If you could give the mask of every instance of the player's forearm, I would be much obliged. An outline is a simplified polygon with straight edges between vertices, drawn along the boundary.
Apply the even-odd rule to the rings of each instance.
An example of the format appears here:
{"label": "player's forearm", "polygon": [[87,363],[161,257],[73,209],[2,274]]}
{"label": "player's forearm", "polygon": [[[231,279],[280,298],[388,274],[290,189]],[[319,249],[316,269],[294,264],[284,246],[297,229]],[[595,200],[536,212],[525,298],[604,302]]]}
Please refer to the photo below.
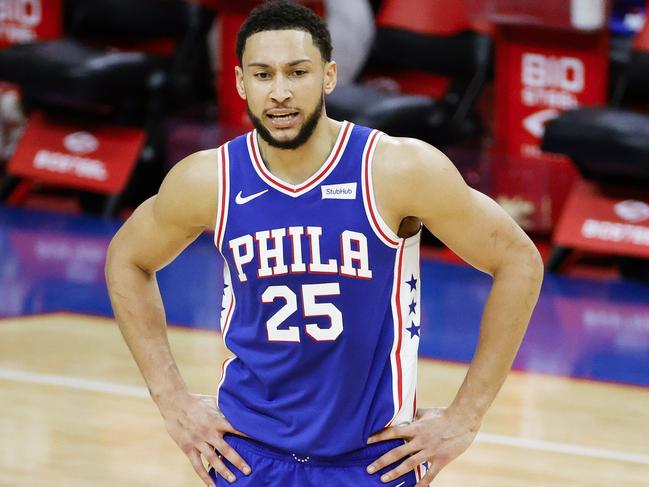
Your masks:
{"label": "player's forearm", "polygon": [[166,329],[165,312],[154,272],[150,273],[129,262],[127,258],[114,250],[109,250],[106,267],[106,277],[114,313],[122,334],[144,378],[153,399],[157,402],[163,397],[186,389],[170,350]]}
{"label": "player's forearm", "polygon": [[494,275],[494,281],[483,314],[478,347],[463,383],[454,400],[450,409],[474,420],[480,422],[507,377],[526,330],[540,291],[543,273],[543,264],[535,248],[524,248],[517,253],[501,268]]}

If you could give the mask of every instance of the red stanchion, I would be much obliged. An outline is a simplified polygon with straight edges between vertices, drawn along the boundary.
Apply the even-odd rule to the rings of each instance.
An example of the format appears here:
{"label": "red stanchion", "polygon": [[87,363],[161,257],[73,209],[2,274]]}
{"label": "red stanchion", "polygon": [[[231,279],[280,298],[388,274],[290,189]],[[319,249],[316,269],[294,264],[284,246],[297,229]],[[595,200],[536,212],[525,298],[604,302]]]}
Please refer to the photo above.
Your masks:
{"label": "red stanchion", "polygon": [[62,15],[62,0],[2,0],[0,19],[0,49],[12,44],[37,40],[55,39],[61,37],[63,28]]}
{"label": "red stanchion", "polygon": [[[474,0],[473,4],[482,8],[474,13],[495,23],[496,64],[495,69],[495,123],[494,146],[490,155],[492,171],[492,193],[499,201],[514,202],[521,208],[526,207],[527,219],[523,223],[526,229],[539,232],[549,232],[558,218],[570,188],[577,177],[577,172],[567,158],[543,153],[539,147],[546,122],[556,117],[561,111],[584,106],[605,104],[607,95],[608,55],[607,6],[604,0],[595,0],[591,2],[555,0],[544,1]],[[518,184],[522,173],[535,184],[525,186]]]}

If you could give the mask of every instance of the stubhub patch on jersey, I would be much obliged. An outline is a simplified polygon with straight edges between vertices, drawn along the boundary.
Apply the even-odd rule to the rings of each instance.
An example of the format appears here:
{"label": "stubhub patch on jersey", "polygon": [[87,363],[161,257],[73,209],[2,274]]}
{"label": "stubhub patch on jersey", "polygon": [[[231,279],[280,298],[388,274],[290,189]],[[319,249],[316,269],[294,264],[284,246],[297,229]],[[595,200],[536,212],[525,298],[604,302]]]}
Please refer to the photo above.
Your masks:
{"label": "stubhub patch on jersey", "polygon": [[357,183],[353,182],[354,183],[348,183],[329,185],[321,185],[322,197],[324,199],[356,199],[356,191]]}

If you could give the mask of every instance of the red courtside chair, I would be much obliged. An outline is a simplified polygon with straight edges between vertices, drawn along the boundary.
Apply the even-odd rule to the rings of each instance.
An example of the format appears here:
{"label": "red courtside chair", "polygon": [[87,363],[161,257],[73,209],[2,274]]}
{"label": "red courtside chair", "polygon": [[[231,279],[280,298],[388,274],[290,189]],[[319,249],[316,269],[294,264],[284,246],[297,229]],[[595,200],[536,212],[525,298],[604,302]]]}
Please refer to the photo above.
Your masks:
{"label": "red courtside chair", "polygon": [[492,56],[492,43],[490,37],[479,31],[469,22],[464,1],[429,0],[425,2],[414,0],[385,0],[377,15],[377,32],[369,63],[375,70],[392,73],[425,72],[448,80],[437,97],[385,91],[365,83],[360,83],[338,87],[327,99],[328,112],[332,117],[370,126],[394,135],[416,137],[440,147],[459,141],[476,131],[478,120],[473,108],[490,71]]}

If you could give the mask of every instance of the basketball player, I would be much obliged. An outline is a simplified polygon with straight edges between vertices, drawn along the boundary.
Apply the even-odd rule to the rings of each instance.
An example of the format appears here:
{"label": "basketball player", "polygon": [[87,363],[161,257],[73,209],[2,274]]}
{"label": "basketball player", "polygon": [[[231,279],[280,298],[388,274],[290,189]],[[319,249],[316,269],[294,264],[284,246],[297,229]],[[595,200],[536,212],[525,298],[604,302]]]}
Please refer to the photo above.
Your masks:
{"label": "basketball player", "polygon": [[[112,240],[108,253],[107,278],[116,319],[169,431],[206,485],[362,487],[384,485],[395,487],[427,486],[442,468],[468,448],[510,368],[538,296],[543,266],[535,245],[493,200],[467,187],[450,161],[438,150],[418,140],[394,138],[371,129],[327,118],[323,100],[336,86],[336,68],[326,27],[311,10],[285,2],[263,4],[251,13],[239,33],[237,48],[240,64],[236,69],[238,95],[245,99],[255,130],[214,149],[189,155],[168,174],[157,195],[141,205]],[[415,392],[418,342],[421,334],[420,310],[419,237],[422,223],[473,266],[493,276],[493,284],[484,312],[478,349],[456,397],[447,408],[417,409]],[[215,231],[215,245],[225,258],[222,335],[233,356],[225,362],[216,398],[191,394],[182,380],[168,345],[163,307],[155,274],[207,228]]]}

